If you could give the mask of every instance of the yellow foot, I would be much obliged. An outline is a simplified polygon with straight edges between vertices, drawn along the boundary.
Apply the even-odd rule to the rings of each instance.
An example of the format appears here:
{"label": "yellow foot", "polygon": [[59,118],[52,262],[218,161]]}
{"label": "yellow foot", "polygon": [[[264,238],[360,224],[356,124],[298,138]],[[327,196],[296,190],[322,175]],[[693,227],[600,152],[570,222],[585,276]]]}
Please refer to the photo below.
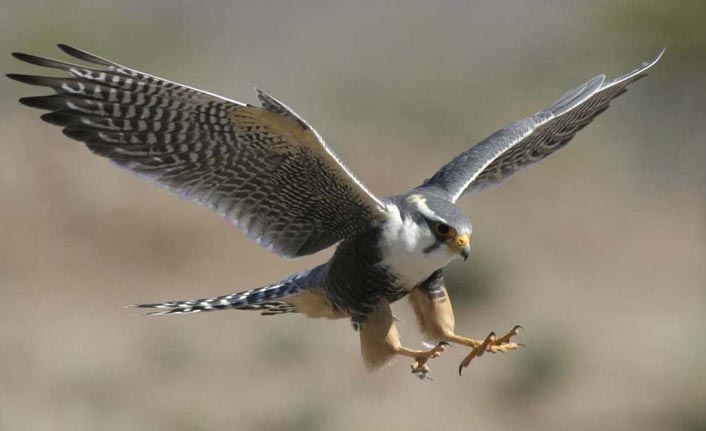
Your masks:
{"label": "yellow foot", "polygon": [[464,359],[461,363],[458,370],[461,376],[463,368],[467,367],[474,358],[482,356],[486,352],[496,353],[499,352],[505,352],[516,349],[521,345],[510,341],[512,337],[518,335],[520,330],[523,329],[521,325],[516,325],[513,329],[503,336],[498,338],[493,331],[491,332],[484,341],[480,342]]}
{"label": "yellow foot", "polygon": [[438,343],[435,347],[427,351],[421,352],[415,357],[415,361],[411,368],[411,372],[416,375],[420,379],[431,379],[428,375],[430,370],[429,366],[426,364],[428,360],[440,356],[446,347],[450,347],[449,343],[443,341]]}

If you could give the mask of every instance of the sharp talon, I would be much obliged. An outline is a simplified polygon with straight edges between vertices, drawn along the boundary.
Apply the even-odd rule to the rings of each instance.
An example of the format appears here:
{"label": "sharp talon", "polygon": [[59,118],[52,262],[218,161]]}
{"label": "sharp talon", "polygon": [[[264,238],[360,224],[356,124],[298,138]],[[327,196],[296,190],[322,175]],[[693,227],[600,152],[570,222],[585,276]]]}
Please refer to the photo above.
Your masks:
{"label": "sharp talon", "polygon": [[520,325],[515,325],[510,332],[513,336],[515,336],[519,334],[520,330],[524,330],[524,328]]}
{"label": "sharp talon", "polygon": [[441,346],[447,347],[451,347],[453,346],[449,343],[445,341],[443,341],[439,342],[440,347]]}
{"label": "sharp talon", "polygon": [[523,343],[519,343],[517,344],[519,348],[520,347],[526,348],[527,346]]}
{"label": "sharp talon", "polygon": [[493,345],[495,345],[496,341],[496,334],[492,331],[486,338],[483,343],[482,346],[483,346],[483,350],[481,352],[478,356],[481,356],[483,351],[490,351]]}
{"label": "sharp talon", "polygon": [[[511,344],[510,341],[513,337],[518,335],[520,329],[524,329],[519,325],[515,325],[508,333],[499,338],[498,338],[494,344],[497,346],[505,344]],[[516,345],[512,348],[516,348]]]}
{"label": "sharp talon", "polygon": [[511,331],[501,337],[497,337],[495,332],[490,332],[486,338],[482,341],[476,340],[470,340],[474,342],[470,344],[475,346],[471,351],[464,359],[459,366],[459,376],[462,376],[462,370],[469,365],[474,358],[481,357],[486,351],[494,354],[499,352],[504,353],[516,349],[520,346],[526,347],[525,345],[516,343],[510,341],[512,337],[516,336],[523,327],[520,325],[515,325]]}

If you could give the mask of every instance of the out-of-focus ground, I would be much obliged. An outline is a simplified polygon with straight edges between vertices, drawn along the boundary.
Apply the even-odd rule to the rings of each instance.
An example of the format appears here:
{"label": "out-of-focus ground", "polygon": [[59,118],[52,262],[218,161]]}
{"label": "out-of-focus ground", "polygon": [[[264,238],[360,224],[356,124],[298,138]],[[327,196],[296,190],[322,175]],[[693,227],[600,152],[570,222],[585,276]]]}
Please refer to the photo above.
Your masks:
{"label": "out-of-focus ground", "polygon": [[[472,259],[448,267],[448,283],[457,313],[458,332],[478,338],[523,323],[525,350],[480,358],[459,378],[455,369],[467,350],[456,346],[431,364],[434,381],[417,382],[404,359],[377,373],[367,374],[359,357],[357,336],[346,321],[314,321],[291,315],[268,318],[245,312],[222,312],[171,318],[136,317],[123,304],[211,296],[259,286],[326,259],[328,252],[298,261],[283,261],[261,249],[217,217],[109,165],[37,118],[38,112],[15,103],[19,96],[39,94],[43,91],[0,79],[0,294],[0,430],[197,430],[274,429],[305,430],[514,429],[703,430],[706,425],[706,37],[703,24],[706,8],[701,1],[561,2],[557,1],[332,3],[327,1],[240,3],[222,2],[3,2],[0,6],[0,72],[38,72],[10,58],[14,50],[59,57],[55,42],[70,43],[144,71],[253,103],[257,84],[286,102],[316,126],[347,164],[379,195],[395,194],[416,185],[444,162],[497,129],[542,108],[594,74],[624,74],[669,43],[664,60],[566,148],[499,187],[459,202],[475,225]],[[413,319],[402,300],[396,308],[407,345],[420,345]]]}

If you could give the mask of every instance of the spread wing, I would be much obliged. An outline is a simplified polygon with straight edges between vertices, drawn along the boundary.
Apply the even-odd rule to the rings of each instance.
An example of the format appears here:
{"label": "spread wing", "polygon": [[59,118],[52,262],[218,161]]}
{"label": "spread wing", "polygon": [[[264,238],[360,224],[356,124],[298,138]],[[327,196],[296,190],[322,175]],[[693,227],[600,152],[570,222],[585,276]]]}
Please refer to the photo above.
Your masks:
{"label": "spread wing", "polygon": [[13,55],[26,63],[67,71],[71,77],[48,77],[11,74],[10,78],[29,84],[51,87],[56,95],[22,98],[22,104],[51,111],[41,116],[43,120],[63,127],[64,134],[82,142],[93,152],[187,199],[209,208],[241,228],[252,239],[282,256],[292,258],[317,252],[376,224],[384,215],[384,206],[340,161],[312,127],[285,105],[258,89],[261,107],[247,105],[137,71],[69,46],[58,45],[64,52],[91,65],[81,66],[19,53]]}
{"label": "spread wing", "polygon": [[451,200],[455,201],[465,193],[477,192],[490,185],[498,184],[526,166],[543,159],[568,143],[578,131],[587,125],[597,116],[608,108],[611,101],[625,92],[628,85],[646,75],[646,71],[658,61],[664,52],[663,50],[653,59],[644,63],[632,72],[608,82],[604,82],[605,76],[599,75],[580,86],[568,92],[555,103],[530,117],[526,118],[498,131],[470,149],[461,154],[444,166],[432,177],[424,182],[421,188],[435,189],[447,194]]}

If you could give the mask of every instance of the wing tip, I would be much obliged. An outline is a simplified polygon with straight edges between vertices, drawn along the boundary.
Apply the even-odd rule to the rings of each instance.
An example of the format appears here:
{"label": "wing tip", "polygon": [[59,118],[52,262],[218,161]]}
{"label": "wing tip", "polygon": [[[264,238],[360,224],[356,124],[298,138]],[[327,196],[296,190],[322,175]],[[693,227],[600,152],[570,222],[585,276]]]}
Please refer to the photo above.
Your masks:
{"label": "wing tip", "polygon": [[14,73],[9,73],[4,76],[10,79],[26,84],[31,85],[43,85],[43,77],[39,76],[22,74]]}
{"label": "wing tip", "polygon": [[61,43],[57,43],[57,47],[62,51],[67,54],[73,56],[77,56],[74,54],[82,55],[83,51],[77,48],[75,48],[67,44]]}
{"label": "wing tip", "polygon": [[27,75],[23,75],[14,73],[9,73],[5,74],[5,76],[10,79],[20,82],[22,82],[20,77],[22,76],[26,76]]}
{"label": "wing tip", "polygon": [[[88,130],[76,127],[72,127],[68,126],[70,127],[65,127],[62,131],[64,135],[72,139],[82,142],[87,142],[90,138],[94,136],[94,133]],[[57,117],[57,121],[62,122],[66,125],[72,120],[71,116],[65,115],[60,116],[62,117]],[[46,117],[51,114],[45,114]]]}
{"label": "wing tip", "polygon": [[40,118],[43,121],[50,124],[61,127],[67,126],[71,118],[65,114],[61,112],[55,111],[57,112],[51,112],[41,115]]}
{"label": "wing tip", "polygon": [[606,88],[623,83],[629,84],[638,80],[648,75],[647,70],[656,64],[662,57],[666,51],[667,47],[666,44],[654,57],[649,60],[643,62],[634,70],[622,76],[615,78],[603,86]]}
{"label": "wing tip", "polygon": [[67,44],[62,43],[58,43],[57,46],[58,48],[68,55],[73,57],[87,62],[101,65],[106,66],[111,66],[115,64],[103,58],[80,49],[71,46]]}
{"label": "wing tip", "polygon": [[51,110],[59,109],[62,107],[60,103],[56,103],[56,99],[52,96],[31,96],[27,97],[23,97],[18,100],[22,105],[38,109]]}
{"label": "wing tip", "polygon": [[31,59],[35,57],[35,56],[28,54],[20,52],[12,52],[11,54],[14,58],[19,60],[25,62],[31,63]]}
{"label": "wing tip", "polygon": [[644,70],[651,67],[655,64],[662,58],[666,51],[668,47],[668,44],[665,44],[665,45],[653,58],[649,60],[644,62],[643,65],[642,69]]}

